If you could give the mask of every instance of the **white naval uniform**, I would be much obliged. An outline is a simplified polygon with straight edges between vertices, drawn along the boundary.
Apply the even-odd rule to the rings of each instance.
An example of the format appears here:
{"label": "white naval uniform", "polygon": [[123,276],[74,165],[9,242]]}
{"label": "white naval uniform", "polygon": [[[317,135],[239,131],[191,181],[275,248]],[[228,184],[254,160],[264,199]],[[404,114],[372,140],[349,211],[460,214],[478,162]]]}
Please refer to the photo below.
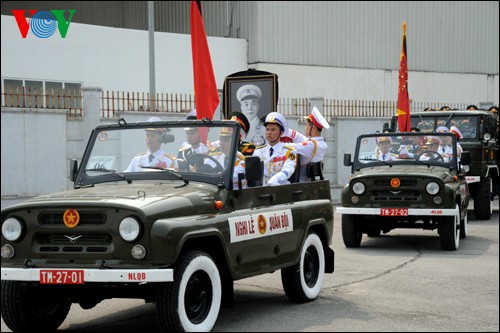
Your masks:
{"label": "white naval uniform", "polygon": [[318,162],[323,161],[325,155],[328,147],[323,137],[319,136],[317,137],[313,137],[301,143],[294,143],[289,145],[294,147],[297,153],[301,155],[300,164],[300,181],[302,182],[311,180],[307,176],[306,165],[311,162]]}
{"label": "white naval uniform", "polygon": [[[295,149],[291,146],[279,142],[273,146],[268,144],[257,147],[254,152],[253,156],[259,156],[264,162],[264,182],[268,185],[274,185],[289,184],[288,178],[294,173],[297,161]],[[270,148],[273,148],[273,153],[270,157]]]}
{"label": "white naval uniform", "polygon": [[[142,168],[140,166],[155,166],[165,168],[178,169],[178,165],[176,160],[174,156],[169,155],[165,154],[161,149],[153,153],[148,151],[141,154],[135,156],[127,168],[124,172],[134,172],[147,171],[150,169]],[[149,163],[149,156],[153,154],[153,160]]]}

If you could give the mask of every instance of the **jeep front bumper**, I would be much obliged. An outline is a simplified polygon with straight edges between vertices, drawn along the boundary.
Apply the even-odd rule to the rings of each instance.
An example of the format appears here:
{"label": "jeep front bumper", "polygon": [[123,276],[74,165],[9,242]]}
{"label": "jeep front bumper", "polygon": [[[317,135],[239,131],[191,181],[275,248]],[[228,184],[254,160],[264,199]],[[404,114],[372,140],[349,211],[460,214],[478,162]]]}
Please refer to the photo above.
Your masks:
{"label": "jeep front bumper", "polygon": [[[389,216],[403,216],[401,215],[396,215],[387,214],[387,210],[394,209],[403,209],[401,208],[366,208],[336,207],[336,213],[344,214],[357,215],[366,215]],[[453,209],[445,209],[435,208],[431,209],[413,208],[408,208],[407,212],[404,216],[459,216],[459,211],[458,206]]]}

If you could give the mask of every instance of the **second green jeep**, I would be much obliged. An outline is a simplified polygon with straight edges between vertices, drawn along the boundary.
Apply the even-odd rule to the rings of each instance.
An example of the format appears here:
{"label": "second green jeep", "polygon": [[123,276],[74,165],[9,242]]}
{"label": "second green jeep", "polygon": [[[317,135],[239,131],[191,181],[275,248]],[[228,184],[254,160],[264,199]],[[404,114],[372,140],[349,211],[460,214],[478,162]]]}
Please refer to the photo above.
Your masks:
{"label": "second green jeep", "polygon": [[467,237],[467,207],[469,203],[469,195],[465,172],[463,166],[469,163],[470,157],[468,151],[461,154],[460,161],[457,157],[457,145],[455,135],[448,133],[428,133],[424,135],[417,133],[385,133],[381,134],[362,135],[358,138],[353,162],[349,153],[344,156],[344,165],[352,167],[352,175],[350,181],[343,189],[341,196],[341,205],[335,211],[342,214],[342,238],[347,247],[359,247],[364,233],[372,238],[396,228],[405,228],[431,230],[437,230],[440,237],[441,248],[445,250],[458,250],[460,238]]}

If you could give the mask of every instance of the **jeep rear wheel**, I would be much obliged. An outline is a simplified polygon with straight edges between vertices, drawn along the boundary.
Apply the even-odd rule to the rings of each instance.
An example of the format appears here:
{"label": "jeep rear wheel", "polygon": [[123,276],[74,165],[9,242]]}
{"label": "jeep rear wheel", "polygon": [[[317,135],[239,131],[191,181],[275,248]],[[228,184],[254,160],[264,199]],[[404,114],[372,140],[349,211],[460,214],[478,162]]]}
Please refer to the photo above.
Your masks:
{"label": "jeep rear wheel", "polygon": [[314,233],[310,233],[307,237],[302,248],[299,261],[294,265],[281,270],[281,277],[284,290],[290,301],[301,303],[311,301],[317,298],[320,292],[324,278],[325,266],[325,257],[322,243],[318,235]]}
{"label": "jeep rear wheel", "polygon": [[448,250],[453,251],[457,250],[459,246],[460,234],[460,216],[448,216],[441,219],[440,224],[440,232],[441,248],[444,250]]}
{"label": "jeep rear wheel", "polygon": [[346,247],[350,248],[355,247],[359,247],[362,238],[362,234],[360,230],[359,224],[353,215],[342,214],[342,233],[343,241]]}
{"label": "jeep rear wheel", "polygon": [[191,331],[198,331],[209,332],[213,327],[217,319],[221,303],[221,280],[219,271],[217,266],[213,259],[206,253],[201,251],[188,251],[181,257],[174,271],[174,281],[161,287],[158,293],[156,302],[157,314],[162,331],[176,331],[180,332]]}
{"label": "jeep rear wheel", "polygon": [[476,192],[474,196],[474,212],[476,219],[483,220],[489,220],[492,214],[492,205],[491,201],[492,185],[492,181],[490,176],[486,177],[481,177],[480,182],[476,186]]}
{"label": "jeep rear wheel", "polygon": [[27,289],[22,288],[20,282],[14,281],[1,281],[1,300],[2,304],[1,313],[3,319],[6,325],[14,332],[27,331],[34,331],[41,332],[54,331],[62,324],[70,310],[71,304],[68,298],[62,297],[54,293],[50,293]]}

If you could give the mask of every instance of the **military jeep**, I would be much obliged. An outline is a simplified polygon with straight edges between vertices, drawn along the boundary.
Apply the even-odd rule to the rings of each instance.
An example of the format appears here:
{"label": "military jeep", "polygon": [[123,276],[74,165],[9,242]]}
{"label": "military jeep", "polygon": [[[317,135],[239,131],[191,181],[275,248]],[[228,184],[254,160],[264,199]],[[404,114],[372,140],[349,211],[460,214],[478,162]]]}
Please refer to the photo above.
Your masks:
{"label": "military jeep", "polygon": [[[103,300],[111,298],[136,298],[155,303],[161,331],[210,331],[216,322],[221,307],[232,307],[234,298],[233,281],[280,270],[284,292],[291,301],[301,303],[317,299],[325,274],[334,271],[334,251],[330,248],[333,231],[333,212],[329,181],[322,180],[271,187],[262,185],[262,164],[257,157],[247,157],[244,172],[235,174],[235,163],[221,163],[221,133],[229,133],[229,161],[237,161],[239,138],[239,124],[234,121],[187,120],[183,121],[127,123],[123,119],[117,124],[98,126],[92,133],[79,167],[75,161],[72,165],[73,190],[40,196],[2,210],[2,265],[1,278],[2,317],[12,331],[49,331],[57,329],[65,319],[72,303],[77,303],[84,309],[90,309]],[[193,153],[186,159],[178,158],[178,151],[186,148],[186,134],[187,130],[196,130],[209,150],[205,153]],[[164,153],[157,157],[160,162],[145,163],[147,131],[158,131]],[[127,172],[135,161],[140,169]]]}
{"label": "military jeep", "polygon": [[[480,110],[475,111],[469,110],[452,110],[448,111],[435,111],[417,112],[411,113],[411,127],[419,128],[423,132],[431,132],[435,131],[437,127],[442,126],[450,127],[455,126],[462,132],[463,138],[458,141],[464,150],[469,152],[471,157],[471,163],[467,170],[467,181],[469,184],[469,188],[474,204],[474,213],[476,218],[480,220],[488,220],[492,214],[492,201],[495,194],[499,196],[499,193],[493,193],[493,184],[499,184],[498,153],[498,147],[495,141],[495,135],[498,136],[497,121],[498,116],[491,112]],[[395,116],[390,123],[393,129],[397,130],[397,120]]]}
{"label": "military jeep", "polygon": [[[358,136],[356,147],[353,161],[350,154],[344,155],[344,165],[351,167],[352,175],[349,183],[344,186],[341,196],[341,207],[336,207],[336,212],[342,214],[342,236],[345,247],[359,247],[364,233],[373,238],[397,228],[432,230],[437,229],[440,239],[441,248],[445,250],[458,250],[460,238],[466,238],[468,225],[467,210],[469,195],[465,172],[463,166],[469,163],[470,157],[468,152],[463,152],[459,162],[457,156],[456,136],[450,133],[430,133],[423,135],[416,133],[385,133]],[[441,143],[448,143],[448,152],[442,155],[433,148]],[[412,143],[416,143],[417,149],[412,150]]]}

